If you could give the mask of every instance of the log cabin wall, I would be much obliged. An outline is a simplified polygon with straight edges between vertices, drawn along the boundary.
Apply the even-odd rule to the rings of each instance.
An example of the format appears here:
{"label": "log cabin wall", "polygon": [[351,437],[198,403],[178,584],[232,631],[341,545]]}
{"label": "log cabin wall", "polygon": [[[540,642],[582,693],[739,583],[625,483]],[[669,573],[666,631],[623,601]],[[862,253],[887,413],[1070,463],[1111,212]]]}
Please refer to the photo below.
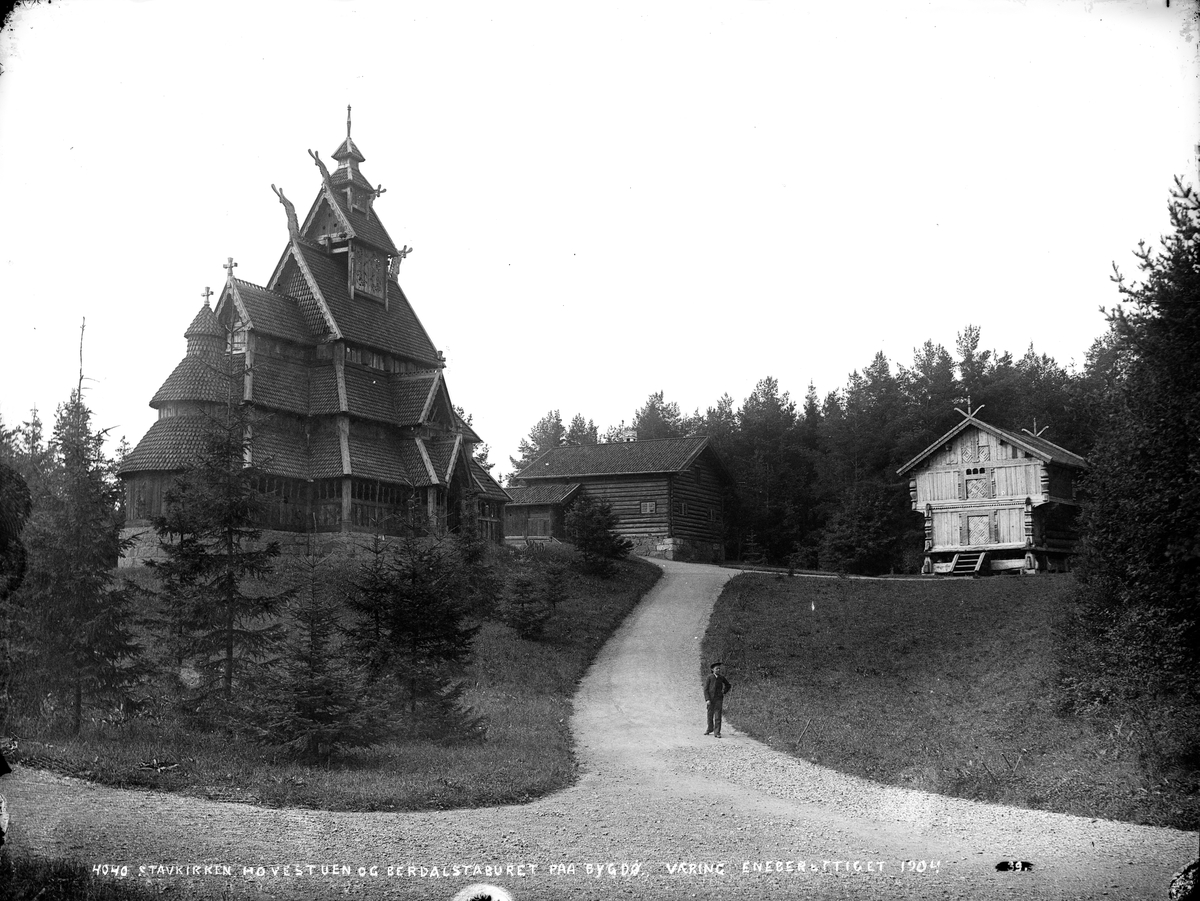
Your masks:
{"label": "log cabin wall", "polygon": [[723,501],[720,481],[715,466],[703,455],[690,468],[672,476],[672,519],[670,537],[689,539],[705,542],[723,542]]}

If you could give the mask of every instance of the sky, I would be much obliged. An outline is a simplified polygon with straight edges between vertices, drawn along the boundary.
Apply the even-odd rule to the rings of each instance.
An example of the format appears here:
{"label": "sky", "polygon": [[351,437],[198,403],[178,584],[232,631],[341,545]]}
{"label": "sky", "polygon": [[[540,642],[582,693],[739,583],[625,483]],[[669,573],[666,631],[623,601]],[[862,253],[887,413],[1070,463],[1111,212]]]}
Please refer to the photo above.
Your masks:
{"label": "sky", "polygon": [[1195,0],[978,0],[962,2],[830,2],[476,3],[61,0],[19,8],[0,35],[0,303],[5,340],[0,355],[0,419],[12,427],[37,407],[47,424],[79,380],[81,323],[86,394],[96,425],[135,444],[156,418],[147,402],[185,353],[184,331],[233,256],[238,277],[265,285],[287,242],[286,215],[270,188],[276,184],[305,214],[320,185],[308,148],[328,159],[344,137],[348,104],[365,177],[387,189],[375,207],[396,244],[412,246],[399,280],[435,345],[445,353],[450,398],[468,411],[502,474],[522,437],[550,409],[615,426],[659,390],[686,412],[713,406],[725,392],[739,405],[765,376],[800,401],[811,382],[823,397],[881,352],[903,366],[926,339],[949,348],[969,323],[981,327],[983,346],[1021,356],[1028,347],[1078,367],[1117,299],[1111,265],[1136,276],[1135,247],[1168,231],[1167,200],[1176,174],[1196,183],[1200,98]]}

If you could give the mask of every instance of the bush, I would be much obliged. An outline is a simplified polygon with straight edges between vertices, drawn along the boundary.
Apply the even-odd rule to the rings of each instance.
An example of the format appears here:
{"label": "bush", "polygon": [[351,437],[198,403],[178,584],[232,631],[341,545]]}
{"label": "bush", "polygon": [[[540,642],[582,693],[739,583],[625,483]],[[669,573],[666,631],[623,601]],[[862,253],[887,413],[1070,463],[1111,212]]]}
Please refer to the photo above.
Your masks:
{"label": "bush", "polygon": [[606,500],[583,494],[575,501],[566,517],[565,525],[567,534],[580,554],[582,567],[585,572],[606,576],[611,575],[614,570],[613,562],[627,557],[633,545],[631,541],[616,532],[617,518]]}

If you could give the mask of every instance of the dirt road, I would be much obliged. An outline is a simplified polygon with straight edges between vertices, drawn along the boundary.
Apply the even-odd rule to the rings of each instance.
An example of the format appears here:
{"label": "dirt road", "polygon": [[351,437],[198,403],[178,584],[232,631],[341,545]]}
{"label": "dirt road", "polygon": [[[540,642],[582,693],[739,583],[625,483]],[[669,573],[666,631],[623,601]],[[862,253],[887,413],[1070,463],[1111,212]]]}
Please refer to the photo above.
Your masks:
{"label": "dirt road", "polygon": [[[100,866],[126,867],[127,878],[152,880],[176,897],[250,896],[319,898],[342,894],[450,899],[473,882],[500,886],[517,899],[600,898],[1164,898],[1171,874],[1196,856],[1197,835],[1188,833],[985,805],[882,786],[788,758],[742,736],[728,722],[723,740],[705,737],[699,649],[712,605],[731,572],[714,567],[666,562],[664,577],[603,650],[579,688],[573,721],[582,775],[578,785],[538,802],[514,807],[413,814],[357,814],[265,809],[153,793],[120,791],[21,768],[4,781],[13,815],[12,844],[46,854],[69,854]],[[1011,859],[1033,862],[1031,872],[997,872],[996,863]],[[736,685],[726,710],[736,724]]]}

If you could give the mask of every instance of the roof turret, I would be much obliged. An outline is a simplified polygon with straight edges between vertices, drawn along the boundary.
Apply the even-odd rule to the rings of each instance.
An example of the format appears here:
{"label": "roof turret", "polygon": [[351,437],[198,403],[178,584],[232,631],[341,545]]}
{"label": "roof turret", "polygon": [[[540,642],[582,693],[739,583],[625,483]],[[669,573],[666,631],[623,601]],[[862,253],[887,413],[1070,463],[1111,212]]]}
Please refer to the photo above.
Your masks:
{"label": "roof turret", "polygon": [[365,157],[358,149],[351,137],[351,108],[348,104],[347,111],[347,134],[345,140],[332,155],[333,159],[337,160],[339,164],[339,169],[345,169],[354,172],[358,172],[358,163],[365,161]]}
{"label": "roof turret", "polygon": [[187,340],[187,355],[193,355],[206,352],[220,352],[224,349],[225,336],[214,312],[209,304],[208,299],[212,292],[206,286],[204,305],[196,315],[183,335]]}

